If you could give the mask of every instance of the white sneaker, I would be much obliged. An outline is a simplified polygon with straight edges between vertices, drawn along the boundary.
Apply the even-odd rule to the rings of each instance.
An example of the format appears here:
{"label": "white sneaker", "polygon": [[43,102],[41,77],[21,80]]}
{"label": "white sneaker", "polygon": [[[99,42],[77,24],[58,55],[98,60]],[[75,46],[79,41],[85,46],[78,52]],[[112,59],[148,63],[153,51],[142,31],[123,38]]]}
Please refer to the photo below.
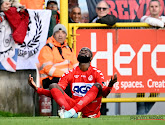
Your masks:
{"label": "white sneaker", "polygon": [[65,110],[61,108],[62,109],[58,110],[58,114],[60,118],[65,118],[64,115]]}
{"label": "white sneaker", "polygon": [[65,110],[61,108],[62,109],[58,110],[58,114],[60,117],[61,118],[78,118],[78,114],[73,112],[76,112],[74,111],[76,110],[72,109],[68,111]]}

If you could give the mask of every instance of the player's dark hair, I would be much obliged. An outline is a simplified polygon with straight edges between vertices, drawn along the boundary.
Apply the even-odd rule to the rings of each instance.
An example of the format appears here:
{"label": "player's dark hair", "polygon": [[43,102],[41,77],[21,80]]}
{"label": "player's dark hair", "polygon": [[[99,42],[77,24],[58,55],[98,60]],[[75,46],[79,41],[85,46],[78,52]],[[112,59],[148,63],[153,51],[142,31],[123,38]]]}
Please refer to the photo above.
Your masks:
{"label": "player's dark hair", "polygon": [[80,63],[87,63],[91,62],[93,55],[92,51],[88,48],[87,47],[83,47],[80,51],[84,50],[83,49],[87,50],[90,54],[90,56],[89,57],[85,56],[81,56],[79,53],[77,59],[79,62]]}
{"label": "player's dark hair", "polygon": [[85,48],[90,52],[91,56],[92,58],[93,56],[93,54],[91,50],[87,47],[84,47],[81,49]]}

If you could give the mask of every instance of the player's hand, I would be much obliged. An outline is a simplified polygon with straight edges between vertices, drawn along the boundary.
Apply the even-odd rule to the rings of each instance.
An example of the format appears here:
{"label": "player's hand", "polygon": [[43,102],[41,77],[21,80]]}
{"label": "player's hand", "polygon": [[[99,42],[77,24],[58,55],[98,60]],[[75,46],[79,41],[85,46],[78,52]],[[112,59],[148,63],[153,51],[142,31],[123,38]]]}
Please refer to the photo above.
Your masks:
{"label": "player's hand", "polygon": [[35,83],[33,79],[33,77],[31,77],[31,74],[29,74],[28,83],[31,87],[37,91],[38,88]]}
{"label": "player's hand", "polygon": [[113,79],[111,76],[111,81],[110,79],[108,87],[113,87],[113,86],[117,81],[117,73],[115,73]]}

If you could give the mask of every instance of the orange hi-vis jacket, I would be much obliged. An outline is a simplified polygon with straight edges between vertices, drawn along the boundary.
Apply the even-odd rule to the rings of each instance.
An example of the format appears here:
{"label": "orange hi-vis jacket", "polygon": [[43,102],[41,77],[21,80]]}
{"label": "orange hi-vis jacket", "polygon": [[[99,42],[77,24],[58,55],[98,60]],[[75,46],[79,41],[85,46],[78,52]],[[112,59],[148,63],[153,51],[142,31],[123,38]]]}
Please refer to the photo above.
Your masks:
{"label": "orange hi-vis jacket", "polygon": [[45,0],[20,0],[20,3],[26,7],[28,9],[43,9],[43,7]]}
{"label": "orange hi-vis jacket", "polygon": [[64,73],[70,71],[68,70],[72,69],[78,65],[78,62],[76,56],[71,48],[68,46],[66,41],[65,40],[63,45],[62,45],[58,42],[55,40],[53,36],[49,37],[46,43],[47,43],[41,50],[38,57],[40,65],[40,81],[41,83],[43,79],[49,78],[51,81],[53,77],[61,77]]}

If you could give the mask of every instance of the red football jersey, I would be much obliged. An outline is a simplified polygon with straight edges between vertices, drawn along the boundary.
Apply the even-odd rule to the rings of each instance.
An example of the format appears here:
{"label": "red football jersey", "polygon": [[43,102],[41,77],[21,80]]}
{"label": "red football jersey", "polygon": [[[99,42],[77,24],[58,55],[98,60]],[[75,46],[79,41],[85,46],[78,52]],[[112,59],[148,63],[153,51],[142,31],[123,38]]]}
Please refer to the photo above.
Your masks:
{"label": "red football jersey", "polygon": [[82,97],[85,96],[86,92],[94,85],[92,84],[99,83],[101,84],[103,88],[107,86],[105,86],[103,85],[104,79],[104,77],[101,71],[94,67],[90,66],[87,71],[84,72],[80,70],[79,66],[76,67],[68,72],[69,73],[65,73],[61,78],[58,84],[61,88],[63,88],[64,91],[65,89],[68,85],[69,83],[70,85],[71,90],[72,94],[72,98],[75,99],[77,99]]}

